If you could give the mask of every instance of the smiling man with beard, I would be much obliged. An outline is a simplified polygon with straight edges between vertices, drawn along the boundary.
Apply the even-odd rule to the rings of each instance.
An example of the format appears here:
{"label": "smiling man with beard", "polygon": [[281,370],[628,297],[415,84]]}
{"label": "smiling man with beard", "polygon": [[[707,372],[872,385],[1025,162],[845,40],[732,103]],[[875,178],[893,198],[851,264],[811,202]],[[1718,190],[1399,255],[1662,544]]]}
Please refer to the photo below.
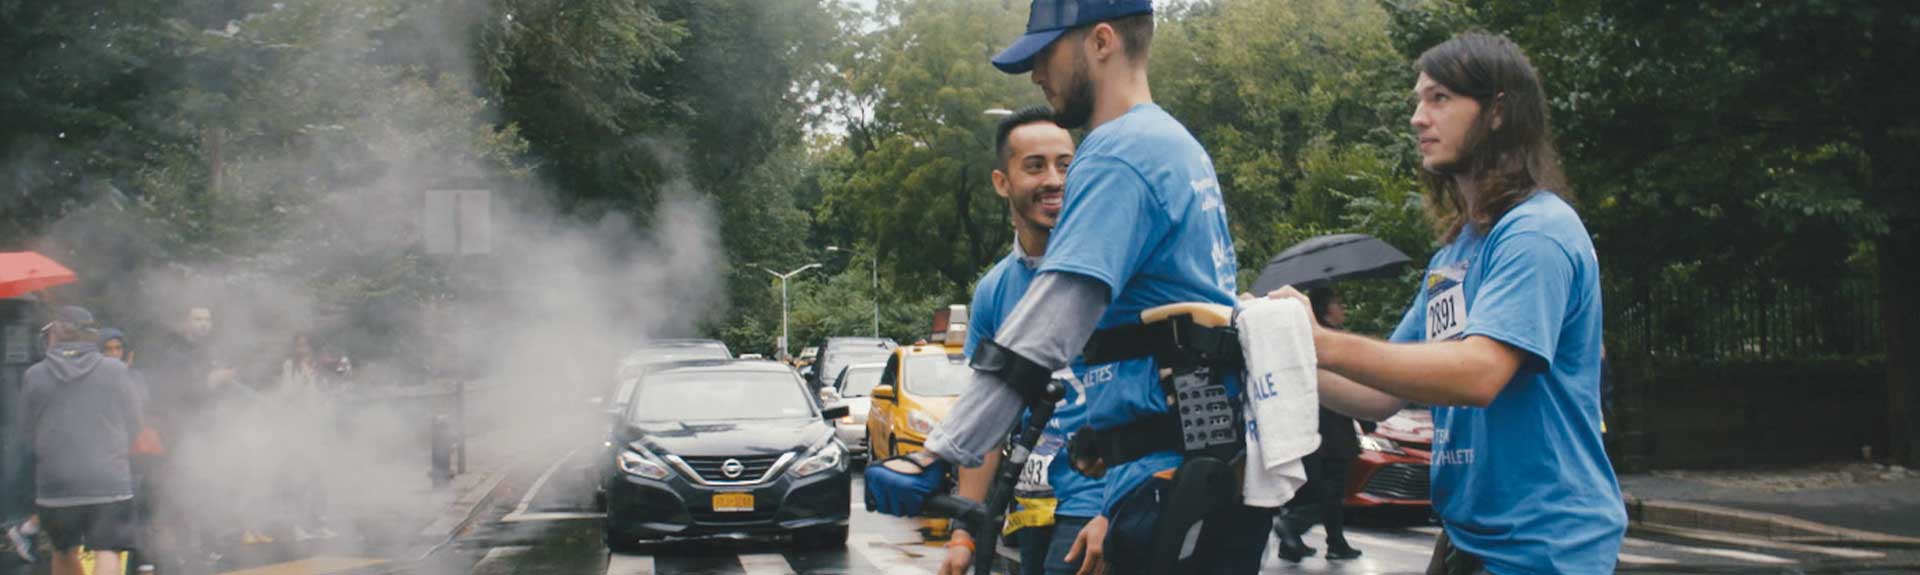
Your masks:
{"label": "smiling man with beard", "polygon": [[[1189,301],[1233,306],[1237,267],[1222,198],[1209,155],[1182,125],[1152,101],[1147,69],[1153,26],[1151,3],[1145,0],[1035,0],[1026,33],[992,62],[1009,74],[1031,73],[1064,128],[1090,128],[1068,173],[1063,209],[1033,283],[992,339],[983,342],[973,358],[974,382],[926,444],[926,451],[907,458],[922,469],[896,462],[871,468],[867,484],[877,510],[895,514],[914,515],[949,463],[975,467],[1002,440],[1035,389],[1081,353],[1097,329],[1123,331],[1140,325],[1143,310]],[[1177,429],[1171,435],[1118,458],[1109,457],[1101,513],[1082,530],[1068,559],[1084,559],[1080,573],[1146,570],[1158,520],[1159,474],[1179,467],[1184,460]],[[1173,418],[1153,354],[1085,366],[1109,375],[1086,383],[1088,427],[1098,433],[1125,432]],[[1272,512],[1242,505],[1237,500],[1212,507],[1182,573],[1256,573],[1259,568]],[[1230,397],[1240,396],[1238,377],[1220,378]]]}

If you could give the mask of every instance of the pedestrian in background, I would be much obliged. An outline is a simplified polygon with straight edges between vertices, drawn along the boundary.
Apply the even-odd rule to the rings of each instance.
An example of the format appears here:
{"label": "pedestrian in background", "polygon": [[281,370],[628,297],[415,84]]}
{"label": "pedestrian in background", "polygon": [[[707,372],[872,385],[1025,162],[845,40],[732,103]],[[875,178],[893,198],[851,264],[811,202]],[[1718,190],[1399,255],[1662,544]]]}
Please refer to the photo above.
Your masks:
{"label": "pedestrian in background", "polygon": [[153,473],[161,456],[165,453],[164,443],[156,428],[151,423],[151,417],[146,408],[151,405],[148,383],[143,373],[133,367],[135,354],[130,338],[121,329],[103,328],[100,332],[101,355],[120,361],[128,366],[128,374],[132,378],[143,408],[141,415],[143,425],[131,449],[130,460],[135,489],[134,508],[135,517],[134,534],[134,548],[128,553],[128,564],[137,568],[151,567],[152,558],[147,545],[153,527]]}
{"label": "pedestrian in background", "polygon": [[[1278,556],[1290,562],[1296,562],[1315,553],[1300,537],[1318,523],[1325,527],[1328,560],[1345,560],[1359,557],[1363,553],[1351,546],[1344,536],[1344,517],[1343,500],[1350,468],[1360,451],[1354,419],[1323,407],[1319,411],[1319,434],[1322,442],[1316,451],[1302,460],[1309,480],[1294,499],[1289,501],[1274,523],[1274,530],[1279,542]],[[1333,329],[1344,329],[1345,309],[1338,292],[1331,287],[1320,287],[1309,292],[1315,316],[1321,325]]]}
{"label": "pedestrian in background", "polygon": [[274,408],[282,415],[276,419],[284,426],[281,434],[290,448],[281,452],[290,456],[280,458],[275,473],[281,478],[275,483],[291,506],[289,521],[295,540],[327,539],[337,535],[327,525],[324,473],[327,469],[329,439],[333,430],[331,424],[334,382],[330,370],[316,352],[309,334],[296,332],[292,337],[288,354],[281,364],[277,387],[274,393]]}
{"label": "pedestrian in background", "polygon": [[76,306],[63,306],[45,329],[50,346],[46,357],[25,372],[20,417],[15,432],[28,439],[34,468],[35,504],[40,523],[54,546],[53,574],[76,575],[82,573],[80,550],[83,546],[92,551],[96,573],[121,573],[120,552],[134,548],[134,490],[130,459],[131,448],[141,428],[139,395],[124,363],[101,355],[92,314]]}

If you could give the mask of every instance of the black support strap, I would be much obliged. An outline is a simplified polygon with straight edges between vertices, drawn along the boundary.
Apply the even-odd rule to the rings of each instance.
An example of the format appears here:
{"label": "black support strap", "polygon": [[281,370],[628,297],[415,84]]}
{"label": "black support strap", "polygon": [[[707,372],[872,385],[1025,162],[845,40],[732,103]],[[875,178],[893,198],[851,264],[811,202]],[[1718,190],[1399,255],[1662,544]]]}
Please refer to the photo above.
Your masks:
{"label": "black support strap", "polygon": [[1202,365],[1223,369],[1237,369],[1244,365],[1236,330],[1228,327],[1211,327],[1199,325],[1185,315],[1160,322],[1119,326],[1095,332],[1083,349],[1082,356],[1086,364],[1095,365],[1151,356],[1156,358],[1163,367],[1176,367]]}
{"label": "black support strap", "polygon": [[1182,431],[1178,417],[1173,414],[1162,414],[1127,424],[1117,428],[1101,431],[1086,430],[1081,433],[1090,433],[1095,449],[1105,466],[1109,468],[1139,459],[1153,453],[1165,451],[1183,452]]}
{"label": "black support strap", "polygon": [[991,340],[982,339],[976,348],[969,366],[978,371],[993,374],[1019,393],[1026,405],[1033,406],[1044,402],[1050,406],[1052,402],[1047,389],[1052,380],[1053,371]]}

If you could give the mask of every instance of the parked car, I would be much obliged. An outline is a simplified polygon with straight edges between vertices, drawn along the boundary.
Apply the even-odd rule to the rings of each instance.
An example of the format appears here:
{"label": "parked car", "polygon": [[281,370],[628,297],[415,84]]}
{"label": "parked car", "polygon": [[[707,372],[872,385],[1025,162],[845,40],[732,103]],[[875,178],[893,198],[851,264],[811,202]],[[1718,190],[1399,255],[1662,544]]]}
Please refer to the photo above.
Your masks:
{"label": "parked car", "polygon": [[609,548],[621,549],[646,539],[727,534],[792,534],[799,545],[810,547],[842,547],[848,537],[851,483],[848,453],[829,422],[847,415],[845,406],[819,407],[791,367],[771,361],[713,360],[669,364],[642,375],[615,434],[614,471],[604,478],[607,507],[605,537]]}
{"label": "parked car", "polygon": [[870,393],[870,408],[865,426],[872,460],[878,461],[921,449],[929,433],[946,415],[971,380],[972,373],[958,347],[917,343],[896,350],[888,357],[879,381]]}
{"label": "parked car", "polygon": [[1429,409],[1423,406],[1408,408],[1380,423],[1374,431],[1360,435],[1361,454],[1352,464],[1343,502],[1347,508],[1372,508],[1392,506],[1430,507],[1430,468],[1434,426]]}
{"label": "parked car", "polygon": [[828,386],[841,370],[852,364],[884,361],[890,352],[899,347],[895,341],[889,338],[851,337],[832,337],[817,346],[819,351],[815,360],[811,365],[812,369],[808,382],[810,389],[816,391]]}
{"label": "parked car", "polygon": [[886,367],[886,363],[866,363],[851,365],[843,369],[830,388],[821,390],[823,404],[842,404],[848,407],[850,414],[835,421],[837,436],[852,452],[855,456],[864,459],[869,453],[866,425],[871,404],[869,393],[879,382]]}

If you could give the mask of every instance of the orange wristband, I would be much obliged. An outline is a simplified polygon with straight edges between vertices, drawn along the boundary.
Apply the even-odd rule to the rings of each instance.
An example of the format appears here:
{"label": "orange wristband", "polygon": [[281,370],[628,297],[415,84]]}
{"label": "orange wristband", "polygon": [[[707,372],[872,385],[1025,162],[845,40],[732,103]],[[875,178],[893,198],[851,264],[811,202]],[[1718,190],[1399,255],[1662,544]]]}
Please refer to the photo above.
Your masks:
{"label": "orange wristband", "polygon": [[952,539],[945,546],[946,548],[963,547],[967,548],[969,552],[976,552],[976,544],[970,539],[966,540]]}

